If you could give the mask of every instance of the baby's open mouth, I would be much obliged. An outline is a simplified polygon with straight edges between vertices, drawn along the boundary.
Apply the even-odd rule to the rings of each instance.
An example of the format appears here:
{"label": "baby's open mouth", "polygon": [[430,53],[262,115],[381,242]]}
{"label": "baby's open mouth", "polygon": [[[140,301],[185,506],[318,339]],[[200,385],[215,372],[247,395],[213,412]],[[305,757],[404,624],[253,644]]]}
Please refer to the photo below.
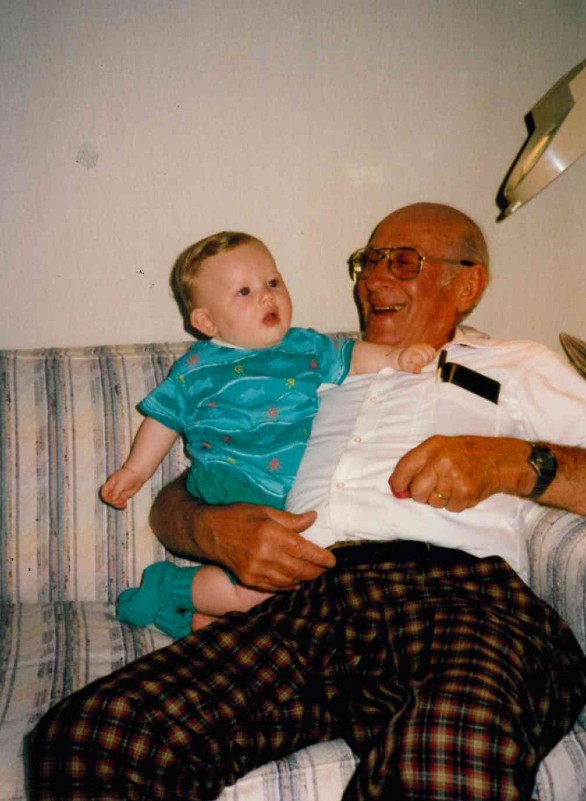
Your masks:
{"label": "baby's open mouth", "polygon": [[274,311],[269,311],[263,318],[263,323],[269,325],[273,325],[279,322],[279,317],[278,312]]}

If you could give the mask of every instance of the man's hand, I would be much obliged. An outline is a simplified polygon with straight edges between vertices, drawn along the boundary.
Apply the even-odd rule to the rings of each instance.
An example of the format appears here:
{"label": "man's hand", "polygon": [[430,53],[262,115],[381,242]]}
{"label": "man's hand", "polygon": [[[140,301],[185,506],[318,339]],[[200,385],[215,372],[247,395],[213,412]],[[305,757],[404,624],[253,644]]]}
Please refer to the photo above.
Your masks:
{"label": "man's hand", "polygon": [[209,506],[193,498],[187,491],[183,474],[161,490],[151,510],[150,523],[157,537],[171,551],[193,559],[204,559],[221,564],[231,570],[243,584],[265,591],[272,592],[299,587],[300,582],[313,579],[336,564],[332,553],[306,540],[301,534],[316,520],[316,513],[294,514],[263,506],[241,503],[223,506]]}
{"label": "man's hand", "polygon": [[264,506],[238,503],[229,506],[217,507],[201,506],[198,515],[198,543],[205,541],[205,553],[208,558],[223,565],[233,572],[243,584],[270,592],[293,589],[299,586],[302,581],[313,579],[335,565],[335,559],[330,552],[308,541],[300,534],[315,521],[316,513],[294,514]]}
{"label": "man's hand", "polygon": [[396,497],[412,497],[415,501],[454,512],[462,511],[499,492],[522,496],[530,492],[535,481],[535,476],[527,462],[529,447],[525,441],[508,438],[497,438],[466,436],[449,437],[437,435],[428,439],[403,456],[397,464],[388,482]]}

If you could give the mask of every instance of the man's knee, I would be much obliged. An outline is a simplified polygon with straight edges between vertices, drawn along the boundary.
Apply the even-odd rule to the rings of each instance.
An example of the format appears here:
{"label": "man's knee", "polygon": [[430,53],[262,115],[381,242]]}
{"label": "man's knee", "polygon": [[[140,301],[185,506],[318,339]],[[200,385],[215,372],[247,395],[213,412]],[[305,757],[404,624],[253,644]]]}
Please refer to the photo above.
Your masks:
{"label": "man's knee", "polygon": [[454,801],[477,801],[481,798],[487,801],[518,800],[529,797],[534,783],[538,762],[537,748],[522,726],[522,720],[500,705],[475,701],[470,703],[455,695],[435,702],[432,714],[429,710],[416,716],[403,731],[397,763],[401,783],[407,798],[443,799],[448,797]]}

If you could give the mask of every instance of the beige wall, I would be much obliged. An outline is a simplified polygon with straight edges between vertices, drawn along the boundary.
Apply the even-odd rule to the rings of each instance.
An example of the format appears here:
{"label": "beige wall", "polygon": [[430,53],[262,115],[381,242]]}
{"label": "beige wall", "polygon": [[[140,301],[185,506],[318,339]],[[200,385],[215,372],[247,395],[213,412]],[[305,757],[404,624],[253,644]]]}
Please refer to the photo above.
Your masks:
{"label": "beige wall", "polygon": [[484,302],[471,321],[502,336],[535,338],[555,347],[561,329],[585,338],[584,267],[586,260],[586,158],[504,223],[496,223],[495,193],[527,134],[522,117],[560,76],[586,56],[586,3],[576,0],[137,0],[1,0],[0,127],[2,216],[0,234],[0,347],[28,347],[182,339],[184,335],[166,280],[177,252],[195,239],[221,228],[245,229],[264,238],[287,275],[296,306],[295,323],[331,330],[357,327],[345,269],[347,253],[364,242],[373,224],[390,209],[421,198],[458,205],[482,223],[493,251],[494,281]]}

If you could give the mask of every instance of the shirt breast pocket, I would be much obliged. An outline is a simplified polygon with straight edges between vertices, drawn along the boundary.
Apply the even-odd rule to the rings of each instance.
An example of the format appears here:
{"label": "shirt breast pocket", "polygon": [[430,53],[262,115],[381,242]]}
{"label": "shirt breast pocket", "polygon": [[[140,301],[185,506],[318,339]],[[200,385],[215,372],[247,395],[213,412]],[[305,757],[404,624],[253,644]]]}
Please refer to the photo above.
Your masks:
{"label": "shirt breast pocket", "polygon": [[434,384],[434,433],[450,436],[462,435],[495,436],[499,435],[502,411],[500,406],[456,385],[448,383]]}

